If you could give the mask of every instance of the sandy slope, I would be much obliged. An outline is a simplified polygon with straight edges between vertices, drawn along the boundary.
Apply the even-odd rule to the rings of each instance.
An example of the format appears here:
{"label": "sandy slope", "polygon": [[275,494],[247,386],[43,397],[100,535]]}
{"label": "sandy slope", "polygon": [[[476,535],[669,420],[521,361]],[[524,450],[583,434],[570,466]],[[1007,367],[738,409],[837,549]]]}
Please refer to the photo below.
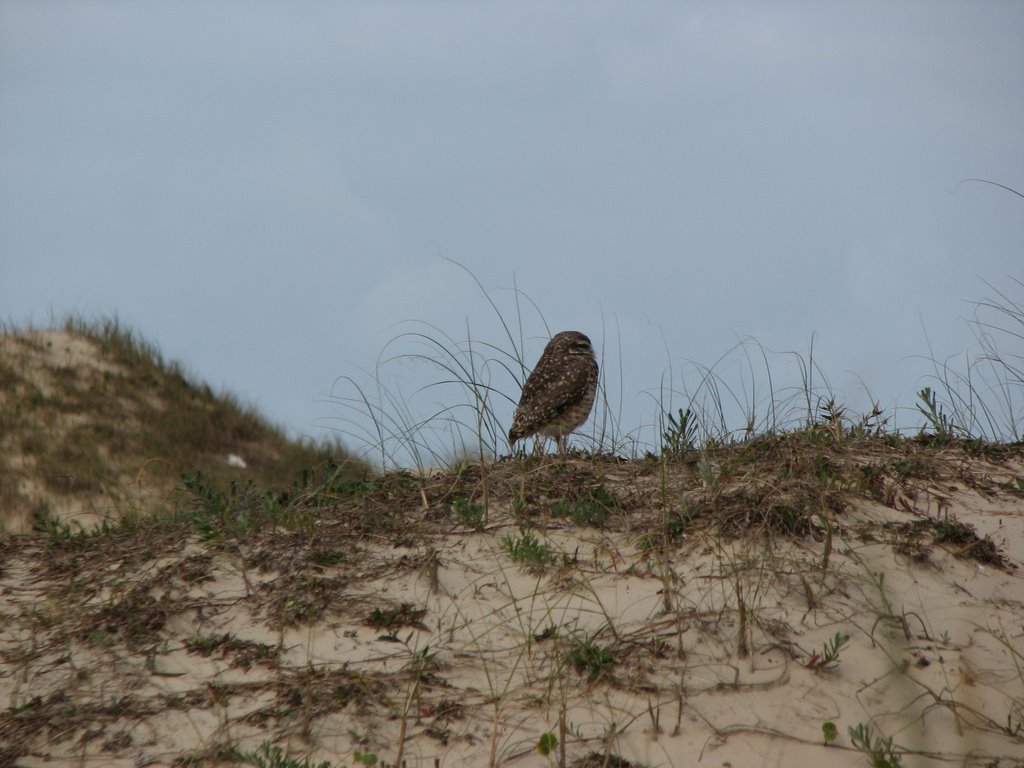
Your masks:
{"label": "sandy slope", "polygon": [[75,532],[117,521],[129,514],[147,515],[167,508],[184,475],[202,474],[226,483],[253,479],[264,485],[288,486],[300,472],[331,457],[349,463],[352,474],[362,474],[367,467],[348,458],[340,445],[320,446],[291,439],[251,408],[189,376],[179,364],[164,360],[159,350],[114,320],[91,322],[69,320],[64,330],[20,330],[0,326],[0,531],[23,533],[38,527],[66,527]]}
{"label": "sandy slope", "polygon": [[[869,758],[852,746],[848,728],[862,723],[891,739],[905,766],[1024,766],[1024,495],[1011,486],[1024,472],[1019,456],[1008,463],[958,458],[962,471],[894,490],[887,499],[854,498],[834,520],[832,535],[726,537],[695,524],[665,548],[644,546],[644,526],[627,509],[615,525],[595,529],[540,515],[530,529],[558,560],[540,569],[514,562],[502,540],[521,531],[498,493],[484,533],[448,522],[414,538],[366,534],[337,560],[306,571],[304,554],[352,523],[331,510],[320,513],[310,537],[278,531],[272,541],[222,550],[196,539],[163,546],[153,540],[151,557],[118,555],[72,566],[44,540],[7,539],[0,589],[2,736],[9,765],[168,766],[188,755],[194,764],[211,764],[271,740],[294,755],[351,766],[357,749],[391,765],[401,755],[409,766],[557,766],[560,752],[544,757],[534,747],[546,731],[560,736],[567,765],[603,765],[589,753],[618,756],[608,765],[685,766],[869,766]],[[988,534],[1006,559],[1003,567],[969,558],[971,544],[937,543],[911,526],[946,515]],[[839,632],[850,636],[831,669],[813,669],[812,657]],[[312,622],[283,620],[308,608],[320,595],[323,609]],[[427,490],[428,509],[414,510],[410,530],[438,512]],[[391,627],[372,626],[375,610],[402,617]],[[827,747],[821,735],[824,721],[835,722],[839,738]],[[624,494],[613,467],[601,477]]]}

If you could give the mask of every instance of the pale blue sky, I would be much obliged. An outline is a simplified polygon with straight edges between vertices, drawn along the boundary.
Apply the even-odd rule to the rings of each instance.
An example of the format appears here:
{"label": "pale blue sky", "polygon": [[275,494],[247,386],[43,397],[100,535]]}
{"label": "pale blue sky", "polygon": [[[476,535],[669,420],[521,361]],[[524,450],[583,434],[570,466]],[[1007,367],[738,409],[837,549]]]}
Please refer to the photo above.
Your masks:
{"label": "pale blue sky", "polygon": [[[322,434],[340,409],[324,399],[336,378],[372,368],[382,346],[408,318],[433,323],[450,334],[500,341],[491,311],[470,279],[441,256],[463,263],[503,302],[513,281],[541,307],[552,329],[583,329],[614,356],[621,336],[623,419],[629,426],[649,418],[649,398],[670,363],[677,380],[688,360],[710,365],[741,337],[753,336],[772,351],[805,350],[813,332],[817,359],[843,398],[858,400],[861,379],[885,408],[910,405],[927,367],[913,356],[929,352],[924,329],[940,358],[969,348],[970,303],[1024,273],[1024,201],[995,187],[957,182],[974,176],[1024,188],[1024,2],[750,3],[176,2],[0,2],[0,313],[7,320],[45,324],[51,313],[117,314],[198,376],[241,395],[297,434]],[[544,327],[527,315],[528,359],[539,355]],[[414,390],[422,373],[409,368],[402,386]]]}

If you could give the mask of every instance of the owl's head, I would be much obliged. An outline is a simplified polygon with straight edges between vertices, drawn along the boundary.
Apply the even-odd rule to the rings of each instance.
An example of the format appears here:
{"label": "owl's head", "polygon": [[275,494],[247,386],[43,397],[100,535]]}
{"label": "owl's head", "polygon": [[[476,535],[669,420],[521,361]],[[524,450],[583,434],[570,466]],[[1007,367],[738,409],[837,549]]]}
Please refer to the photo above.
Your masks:
{"label": "owl's head", "polygon": [[564,331],[554,335],[547,346],[547,350],[558,350],[570,355],[580,355],[590,357],[594,355],[593,349],[590,339],[584,334],[577,331]]}

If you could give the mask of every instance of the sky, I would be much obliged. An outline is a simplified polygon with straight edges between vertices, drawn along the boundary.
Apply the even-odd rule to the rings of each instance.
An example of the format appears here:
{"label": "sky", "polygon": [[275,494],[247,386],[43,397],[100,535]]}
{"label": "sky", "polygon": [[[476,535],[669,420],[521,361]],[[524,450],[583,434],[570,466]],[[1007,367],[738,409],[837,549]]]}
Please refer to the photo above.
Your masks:
{"label": "sky", "polygon": [[[509,321],[530,367],[551,332],[575,328],[591,335],[602,357],[609,401],[623,432],[654,423],[652,408],[682,405],[710,366],[741,399],[765,359],[778,389],[800,372],[789,352],[812,353],[839,400],[859,409],[871,401],[909,413],[934,359],[958,361],[978,346],[969,325],[976,302],[1003,290],[1019,299],[1024,270],[1024,200],[979,178],[1024,191],[1024,2],[642,2],[145,2],[0,0],[0,319],[39,326],[70,313],[117,317],[203,380],[254,405],[295,436],[342,437],[358,450],[364,425],[345,399],[379,381],[411,410],[452,407],[435,369],[400,355],[424,350],[398,335],[412,330],[508,348],[497,314]],[[501,419],[519,396],[515,377],[496,371]]]}

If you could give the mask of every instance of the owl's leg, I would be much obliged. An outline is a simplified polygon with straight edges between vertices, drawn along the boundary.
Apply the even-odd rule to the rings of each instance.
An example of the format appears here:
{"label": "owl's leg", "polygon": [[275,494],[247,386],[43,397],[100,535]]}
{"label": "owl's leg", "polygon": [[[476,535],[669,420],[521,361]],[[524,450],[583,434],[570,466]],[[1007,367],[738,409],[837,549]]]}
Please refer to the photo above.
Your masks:
{"label": "owl's leg", "polygon": [[567,454],[567,435],[562,435],[556,438],[558,454],[563,457]]}

